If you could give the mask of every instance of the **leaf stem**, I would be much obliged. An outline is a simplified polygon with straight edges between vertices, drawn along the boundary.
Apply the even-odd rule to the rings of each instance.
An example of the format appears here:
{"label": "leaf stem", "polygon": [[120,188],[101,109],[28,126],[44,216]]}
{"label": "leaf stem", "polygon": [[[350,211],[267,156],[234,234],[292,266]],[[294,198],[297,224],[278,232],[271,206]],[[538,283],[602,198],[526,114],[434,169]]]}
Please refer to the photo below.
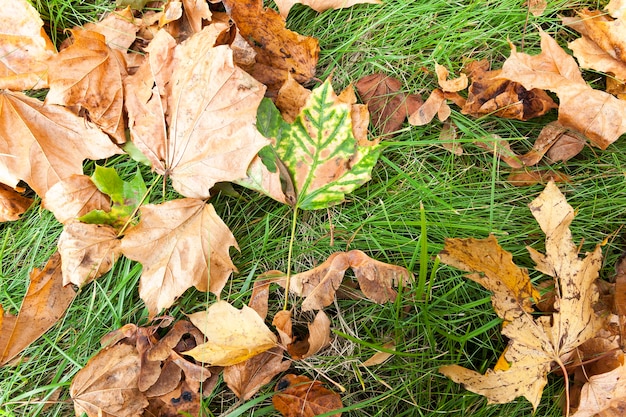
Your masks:
{"label": "leaf stem", "polygon": [[153,189],[159,178],[159,177],[155,178],[155,179],[142,197],[139,203],[135,208],[124,225],[120,230],[117,235],[118,238],[123,235],[126,230],[130,224],[132,220],[136,215],[140,208],[143,204],[147,197],[150,193],[152,189]]}
{"label": "leaf stem", "polygon": [[294,205],[292,220],[291,234],[288,252],[287,267],[287,273],[285,283],[285,300],[283,310],[287,310],[288,306],[288,298],[290,286],[291,271],[291,267],[293,248],[295,239],[297,219],[298,209],[298,205]]}

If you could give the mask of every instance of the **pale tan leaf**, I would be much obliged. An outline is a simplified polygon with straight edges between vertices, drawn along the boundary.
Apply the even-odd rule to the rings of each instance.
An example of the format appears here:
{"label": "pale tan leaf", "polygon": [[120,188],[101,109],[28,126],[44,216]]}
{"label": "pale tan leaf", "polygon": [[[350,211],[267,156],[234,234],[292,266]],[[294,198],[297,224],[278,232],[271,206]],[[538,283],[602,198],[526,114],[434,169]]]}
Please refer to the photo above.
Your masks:
{"label": "pale tan leaf", "polygon": [[215,366],[230,366],[247,360],[258,354],[277,346],[277,338],[265,324],[256,311],[246,306],[239,310],[225,301],[218,301],[212,305],[205,311],[198,312],[189,316],[190,321],[207,337],[207,342],[183,353],[190,356],[199,361]]}
{"label": "pale tan leaf", "polygon": [[32,204],[33,200],[24,196],[13,189],[5,185],[0,183],[0,222],[13,221],[18,220],[21,214],[23,214]]}
{"label": "pale tan leaf", "polygon": [[[372,356],[360,365],[366,367],[378,365],[383,363],[393,356],[393,353],[386,352],[382,351],[379,351]],[[383,348],[391,350],[395,350],[395,342],[391,341],[383,345]]]}
{"label": "pale tan leaf", "polygon": [[202,30],[202,26],[203,20],[210,20],[212,15],[211,11],[210,11],[208,2],[205,0],[183,0],[183,9],[193,31],[194,32],[199,32]]}
{"label": "pale tan leaf", "polygon": [[620,351],[620,358],[621,364],[612,370],[605,373],[592,375],[588,378],[588,382],[583,386],[580,395],[580,403],[575,411],[569,416],[574,417],[614,417],[622,415],[626,407],[626,367],[623,354]]}
{"label": "pale tan leaf", "polygon": [[38,13],[27,0],[4,1],[0,10],[0,89],[7,89],[17,91],[22,90],[48,88],[47,72],[48,68],[48,59],[56,54],[56,49],[46,34],[43,28],[43,22]]}
{"label": "pale tan leaf", "polygon": [[124,56],[136,38],[136,34],[140,28],[140,24],[141,20],[135,18],[129,6],[124,9],[115,10],[107,14],[103,19],[98,22],[86,24],[82,27],[86,30],[96,32],[102,34],[105,38],[106,44],[112,49],[119,50]]}
{"label": "pale tan leaf", "polygon": [[82,174],[82,164],[84,159],[103,159],[121,152],[110,140],[108,136],[84,119],[75,115],[63,107],[44,104],[21,93],[13,93],[4,90],[0,95],[0,181],[14,188],[20,180],[24,180],[42,198],[50,188],[59,181],[69,177],[74,174]]}
{"label": "pale tan leaf", "polygon": [[3,316],[0,310],[0,366],[5,364],[48,330],[62,317],[74,298],[75,292],[72,287],[64,287],[62,282],[61,263],[60,255],[56,252],[49,260],[43,270],[34,269],[30,275],[30,283],[26,294],[22,302],[18,316]]}
{"label": "pale tan leaf", "polygon": [[249,399],[257,393],[261,387],[269,383],[276,375],[289,369],[292,360],[283,360],[283,350],[279,347],[275,347],[267,351],[261,353],[243,362],[226,367],[223,375],[224,381],[240,400],[244,401]]}
{"label": "pale tan leaf", "polygon": [[111,207],[109,197],[103,193],[99,191],[89,176],[76,174],[70,176],[63,180],[58,182],[50,188],[44,197],[42,203],[43,207],[51,211],[59,222],[64,224],[71,220],[75,219],[84,215],[93,210],[102,210],[108,212]]}
{"label": "pale tan leaf", "polygon": [[86,413],[88,417],[106,417],[110,416],[123,417],[138,417],[143,415],[143,410],[148,404],[147,400],[137,387],[137,381],[140,369],[140,358],[134,346],[125,344],[119,344],[101,351],[88,362],[82,370],[78,372],[72,381],[70,389],[70,395],[74,402],[75,411],[77,416]]}
{"label": "pale tan leaf", "polygon": [[626,62],[620,60],[613,57],[588,38],[585,36],[568,43],[568,48],[572,50],[581,68],[590,68],[599,71],[613,74],[621,80],[626,80]]}
{"label": "pale tan leaf", "polygon": [[378,303],[382,303],[395,300],[397,292],[391,287],[401,285],[406,286],[413,280],[413,274],[405,268],[395,265],[384,263],[373,259],[360,250],[347,251],[348,262],[356,277],[359,283],[360,288],[366,297]]}
{"label": "pale tan leaf", "polygon": [[232,245],[237,248],[237,244],[231,232],[216,213],[212,205],[196,199],[179,199],[156,205],[145,205],[140,209],[141,217],[139,224],[131,229],[124,237],[121,244],[122,252],[126,257],[141,262],[144,267],[139,288],[140,297],[144,300],[152,318],[162,309],[171,306],[175,299],[193,285],[201,291],[211,291],[218,296],[231,273],[236,270],[229,256],[229,249]]}
{"label": "pale tan leaf", "polygon": [[63,285],[71,283],[80,287],[103,275],[111,269],[120,255],[120,241],[114,228],[108,225],[92,224],[87,224],[76,221],[66,224],[57,244],[62,261]]}

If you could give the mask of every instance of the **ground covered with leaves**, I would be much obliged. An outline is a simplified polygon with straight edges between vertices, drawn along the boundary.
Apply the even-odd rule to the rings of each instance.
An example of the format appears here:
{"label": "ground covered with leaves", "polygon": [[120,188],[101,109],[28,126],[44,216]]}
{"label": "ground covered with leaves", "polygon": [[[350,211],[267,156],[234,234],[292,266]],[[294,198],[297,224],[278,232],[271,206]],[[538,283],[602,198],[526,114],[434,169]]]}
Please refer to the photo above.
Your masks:
{"label": "ground covered with leaves", "polygon": [[428,2],[238,1],[96,1],[89,5],[67,0],[17,1],[2,3],[0,14],[0,205],[2,239],[0,273],[0,415],[92,416],[255,415],[473,415],[614,416],[625,411],[626,268],[622,260],[626,170],[625,49],[626,4],[622,2]]}

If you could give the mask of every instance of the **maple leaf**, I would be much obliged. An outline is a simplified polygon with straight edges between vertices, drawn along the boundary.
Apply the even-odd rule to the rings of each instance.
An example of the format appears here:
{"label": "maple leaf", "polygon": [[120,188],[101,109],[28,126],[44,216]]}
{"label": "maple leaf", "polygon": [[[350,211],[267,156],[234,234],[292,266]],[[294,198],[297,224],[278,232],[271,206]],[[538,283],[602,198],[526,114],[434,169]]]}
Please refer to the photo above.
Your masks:
{"label": "maple leaf", "polygon": [[0,11],[0,89],[7,89],[17,91],[22,90],[48,88],[48,59],[56,54],[56,49],[46,34],[43,28],[43,22],[34,7],[26,0],[16,0],[9,2],[4,2]]}
{"label": "maple leaf", "polygon": [[136,34],[140,28],[140,24],[141,20],[135,18],[130,7],[126,7],[125,9],[117,10],[111,12],[97,22],[88,23],[83,26],[83,29],[102,34],[105,38],[106,43],[109,48],[120,51],[127,59],[127,51],[136,40]]}
{"label": "maple leaf", "polygon": [[[592,307],[597,297],[597,290],[593,283],[598,276],[602,256],[599,244],[592,253],[581,259],[573,242],[569,227],[574,217],[574,211],[552,181],[546,188],[529,206],[533,215],[546,235],[546,254],[528,248],[537,270],[554,278],[559,291],[554,313],[550,316],[533,317],[530,311],[531,297],[535,297],[535,291],[530,288],[527,273],[510,263],[511,255],[502,250],[493,237],[480,241],[473,239],[461,239],[447,240],[441,255],[442,261],[469,271],[476,271],[468,277],[493,291],[492,301],[496,313],[507,322],[501,333],[510,339],[503,357],[511,366],[504,370],[498,369],[490,370],[484,375],[457,365],[442,366],[440,372],[474,392],[486,396],[490,403],[507,403],[520,396],[527,398],[535,409],[539,403],[543,388],[547,382],[546,376],[554,361],[563,368],[562,360],[576,348],[595,335],[600,323]],[[502,272],[498,268],[498,259],[503,259],[505,267]],[[509,275],[510,271],[518,278],[513,279]]]}
{"label": "maple leaf", "polygon": [[626,384],[624,384],[624,378],[626,378],[626,365],[624,362],[624,353],[620,351],[615,353],[614,357],[604,359],[605,364],[614,368],[602,373],[593,374],[587,378],[587,382],[582,386],[580,394],[580,400],[571,417],[591,417],[595,416],[606,417],[617,416],[622,415],[626,407]]}
{"label": "maple leaf", "polygon": [[141,263],[144,267],[140,282],[139,293],[148,308],[151,318],[162,309],[171,306],[175,299],[191,286],[195,286],[199,291],[211,291],[218,296],[231,273],[236,270],[229,256],[229,249],[232,245],[237,248],[237,244],[231,232],[216,213],[212,205],[206,204],[201,200],[187,198],[170,201],[156,205],[145,205],[140,208],[141,219],[139,223],[128,231],[122,240],[121,249],[125,256]]}
{"label": "maple leaf", "polygon": [[70,395],[74,402],[75,411],[77,416],[86,413],[88,417],[112,416],[127,417],[138,417],[143,415],[143,410],[148,404],[146,397],[137,387],[137,381],[141,367],[140,358],[135,347],[127,344],[119,344],[103,350],[89,360],[85,367],[78,372],[73,379],[70,388]]}
{"label": "maple leaf", "polygon": [[125,143],[125,125],[123,115],[123,85],[122,81],[126,74],[125,62],[123,56],[117,51],[110,48],[105,41],[105,36],[99,33],[86,30],[72,30],[73,44],[62,51],[50,60],[50,69],[49,74],[50,90],[44,101],[48,104],[55,104],[69,106],[77,106],[88,111],[89,119],[102,129],[113,137],[118,144]]}
{"label": "maple leaf", "polygon": [[264,323],[255,310],[244,305],[240,311],[225,301],[219,301],[210,306],[207,310],[189,315],[190,320],[207,338],[207,342],[183,353],[190,356],[199,361],[216,366],[230,366],[247,360],[260,353],[277,346],[277,338]]}
{"label": "maple leaf", "polygon": [[0,151],[0,181],[14,188],[20,180],[24,180],[39,196],[45,196],[47,190],[59,181],[69,177],[74,174],[82,174],[82,163],[84,159],[102,159],[121,152],[106,135],[86,120],[75,115],[63,107],[52,105],[46,105],[21,93],[2,91],[0,95],[0,136],[1,140]]}
{"label": "maple leaf", "polygon": [[[324,387],[320,381],[313,381],[307,377],[299,375],[288,374],[279,381],[276,386],[276,392],[272,398],[272,402],[275,408],[285,417],[313,417],[320,414],[325,414],[343,407],[341,397],[336,393]],[[336,417],[342,416],[340,412],[330,415]]]}
{"label": "maple leaf", "polygon": [[19,220],[20,215],[24,213],[32,204],[33,200],[24,196],[6,185],[0,183],[0,222]]}
{"label": "maple leaf", "polygon": [[213,46],[220,32],[211,24],[181,44],[176,46],[174,39],[163,30],[159,31],[147,50],[149,54],[148,58],[135,75],[126,78],[126,99],[131,137],[134,143],[147,157],[158,174],[171,176],[173,187],[186,197],[207,198],[211,187],[217,182],[234,180],[245,177],[248,166],[258,152],[267,142],[255,128],[256,111],[265,91],[264,87],[233,63],[232,51],[227,45]]}
{"label": "maple leaf", "polygon": [[286,19],[291,8],[296,4],[302,4],[307,6],[320,13],[330,9],[338,9],[351,7],[357,4],[369,3],[370,4],[382,4],[382,0],[276,0],[275,2],[282,17]]}
{"label": "maple leaf", "polygon": [[535,89],[550,90],[557,94],[560,102],[558,119],[561,124],[584,134],[596,146],[605,149],[621,135],[626,132],[626,108],[620,100],[605,92],[592,89],[584,80],[574,59],[570,56],[545,32],[541,32],[541,47],[542,51],[539,55],[533,56],[517,52],[513,45],[510,57],[503,64],[501,77],[520,83],[527,89]]}
{"label": "maple leaf", "polygon": [[324,208],[343,202],[346,194],[352,191],[370,179],[370,173],[379,156],[380,150],[376,141],[369,141],[359,127],[363,116],[362,111],[368,112],[365,108],[351,106],[354,102],[351,97],[356,99],[352,90],[338,98],[328,80],[313,90],[306,103],[292,124],[285,122],[276,108],[268,99],[264,100],[259,108],[260,118],[269,121],[265,127],[260,127],[264,136],[273,138],[276,142],[273,147],[277,156],[289,172],[296,195],[295,207],[308,210]]}
{"label": "maple leaf", "polygon": [[42,200],[43,207],[51,211],[59,222],[64,224],[71,220],[78,218],[94,210],[101,210],[105,212],[110,211],[110,198],[99,190],[90,177],[80,174],[81,175],[74,174],[65,179],[58,182],[48,190]]}
{"label": "maple leaf", "polygon": [[35,269],[30,273],[30,284],[21,305],[18,316],[6,315],[0,305],[0,366],[5,364],[48,330],[62,317],[74,298],[76,294],[72,287],[64,287],[62,283],[61,262],[59,254],[55,253],[48,261],[42,271]]}
{"label": "maple leaf", "polygon": [[252,76],[267,87],[269,96],[274,96],[286,80],[289,73],[298,82],[302,84],[309,82],[314,76],[319,54],[319,44],[315,38],[300,35],[285,28],[285,19],[272,9],[264,8],[262,0],[224,0],[223,3],[242,37],[249,42],[256,53],[256,62],[249,72]]}

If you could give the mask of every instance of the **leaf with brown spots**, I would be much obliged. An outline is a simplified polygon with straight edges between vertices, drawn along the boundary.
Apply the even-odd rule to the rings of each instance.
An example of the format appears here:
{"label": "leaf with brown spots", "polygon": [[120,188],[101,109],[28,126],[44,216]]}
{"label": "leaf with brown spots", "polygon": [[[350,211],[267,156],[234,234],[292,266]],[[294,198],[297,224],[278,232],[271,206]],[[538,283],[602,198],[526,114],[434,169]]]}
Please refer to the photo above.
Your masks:
{"label": "leaf with brown spots", "polygon": [[448,239],[440,256],[443,262],[470,272],[468,277],[493,292],[492,301],[496,313],[507,322],[501,333],[510,340],[502,358],[511,366],[487,371],[485,375],[457,365],[442,366],[440,372],[474,392],[486,396],[490,403],[507,403],[522,395],[536,408],[540,401],[542,392],[553,363],[564,369],[563,362],[572,351],[595,335],[602,322],[592,308],[599,295],[595,284],[602,262],[601,246],[597,245],[594,251],[581,258],[573,241],[569,227],[574,217],[574,210],[567,202],[553,182],[528,206],[546,236],[545,255],[528,248],[537,270],[553,278],[560,290],[555,305],[555,312],[551,315],[533,316],[531,305],[539,300],[538,293],[532,286],[526,272],[513,264],[511,254],[502,250],[493,236],[485,240],[469,239]]}

